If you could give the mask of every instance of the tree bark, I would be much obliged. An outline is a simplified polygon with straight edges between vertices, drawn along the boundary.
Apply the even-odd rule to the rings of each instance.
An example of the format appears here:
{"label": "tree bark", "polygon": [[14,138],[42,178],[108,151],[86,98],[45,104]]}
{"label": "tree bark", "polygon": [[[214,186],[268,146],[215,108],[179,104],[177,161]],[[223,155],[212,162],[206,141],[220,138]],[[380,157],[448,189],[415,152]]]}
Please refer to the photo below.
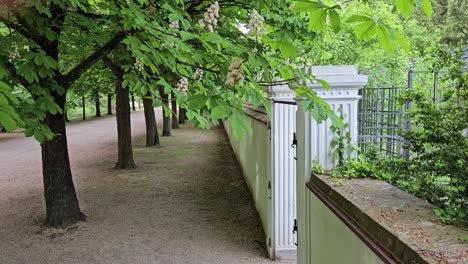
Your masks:
{"label": "tree bark", "polygon": [[99,92],[96,91],[95,96],[95,103],[96,113],[96,117],[100,117],[102,116],[101,114],[100,103]]}
{"label": "tree bark", "polygon": [[143,99],[146,128],[146,146],[148,147],[155,146],[159,146],[160,144],[155,115],[153,104],[152,95],[150,91],[148,91],[146,95]]}
{"label": "tree bark", "polygon": [[85,104],[86,104],[85,100],[85,96],[86,95],[82,94],[82,119],[85,120],[86,120],[86,111]]}
{"label": "tree bark", "polygon": [[69,118],[68,117],[67,108],[65,107],[63,111],[64,115],[63,113],[65,120],[65,122],[70,122]]}
{"label": "tree bark", "polygon": [[179,124],[185,124],[186,114],[185,116],[186,110],[186,109],[179,107]]}
{"label": "tree bark", "polygon": [[168,96],[166,93],[165,95],[164,88],[160,86],[159,91],[163,105],[164,105],[162,113],[163,113],[163,127],[162,136],[171,136],[171,115],[167,113],[166,114],[166,109],[169,108],[169,103]]}
{"label": "tree bark", "polygon": [[111,70],[115,76],[116,98],[116,117],[117,121],[118,143],[118,160],[116,166],[117,169],[132,169],[136,168],[136,166],[133,158],[132,141],[131,135],[130,100],[129,90],[124,88],[122,84],[124,72],[119,65],[115,64],[109,59],[105,57],[104,61]]}
{"label": "tree bark", "polygon": [[172,91],[171,95],[171,99],[172,117],[172,129],[178,129],[179,127],[178,117],[177,110],[177,102],[175,96],[175,95]]}
{"label": "tree bark", "polygon": [[135,111],[136,111],[135,102],[135,98],[133,93],[132,92],[131,96],[132,110]]}
{"label": "tree bark", "polygon": [[[69,159],[64,115],[59,113],[55,115],[47,113],[44,122],[52,131],[55,135],[54,139],[42,143],[41,145],[44,192],[46,204],[46,222],[48,226],[55,227],[61,226],[85,220],[86,216],[81,212],[75,190],[73,182]],[[63,109],[65,105],[65,100],[64,95],[56,97],[56,101]]]}
{"label": "tree bark", "polygon": [[107,95],[107,115],[112,115],[112,95],[113,94],[109,93]]}
{"label": "tree bark", "polygon": [[118,161],[115,168],[122,169],[132,169],[136,168],[136,166],[133,157],[132,143],[131,132],[131,126],[129,94],[129,90],[122,87],[123,78],[123,70],[116,77],[116,95],[117,93],[116,102],[116,111],[118,131]]}
{"label": "tree bark", "polygon": [[94,94],[94,103],[96,110],[96,117],[99,117],[103,116],[101,114],[101,101],[99,99],[99,92],[96,91]]}

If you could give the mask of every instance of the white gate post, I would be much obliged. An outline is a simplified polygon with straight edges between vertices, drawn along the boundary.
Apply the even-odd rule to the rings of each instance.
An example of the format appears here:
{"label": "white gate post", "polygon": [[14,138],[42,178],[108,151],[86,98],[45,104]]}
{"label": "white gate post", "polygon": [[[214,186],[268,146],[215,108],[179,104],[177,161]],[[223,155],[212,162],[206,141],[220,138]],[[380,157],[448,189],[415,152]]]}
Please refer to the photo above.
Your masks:
{"label": "white gate post", "polygon": [[296,260],[296,234],[293,234],[294,221],[296,218],[296,176],[295,151],[291,146],[295,129],[297,107],[294,100],[294,92],[290,90],[288,85],[278,83],[278,85],[273,85],[266,88],[266,92],[268,93],[271,105],[271,164],[270,189],[271,187],[271,217],[270,226],[272,239],[271,237],[270,255],[273,259],[280,260]]}
{"label": "white gate post", "polygon": [[[296,130],[298,142],[297,163],[297,203],[298,229],[299,233],[298,238],[298,264],[322,264],[320,263],[311,263],[309,252],[308,253],[310,239],[313,239],[313,235],[308,231],[307,226],[309,215],[314,213],[309,210],[309,205],[307,204],[309,192],[305,184],[309,181],[312,169],[312,161],[316,160],[324,170],[330,170],[335,168],[336,162],[333,158],[331,143],[334,135],[330,128],[331,124],[330,119],[318,125],[309,112],[305,112],[301,105],[302,98],[296,98],[299,107],[296,117]],[[358,75],[356,66],[314,66],[304,69],[307,73],[315,75],[319,79],[325,80],[331,86],[327,91],[321,84],[307,83],[308,88],[309,87],[329,104],[336,113],[341,105],[344,117],[344,121],[349,124],[349,130],[353,144],[357,145],[358,127],[358,102],[360,97],[358,94],[359,89],[366,85],[368,80],[367,76],[363,75]]]}

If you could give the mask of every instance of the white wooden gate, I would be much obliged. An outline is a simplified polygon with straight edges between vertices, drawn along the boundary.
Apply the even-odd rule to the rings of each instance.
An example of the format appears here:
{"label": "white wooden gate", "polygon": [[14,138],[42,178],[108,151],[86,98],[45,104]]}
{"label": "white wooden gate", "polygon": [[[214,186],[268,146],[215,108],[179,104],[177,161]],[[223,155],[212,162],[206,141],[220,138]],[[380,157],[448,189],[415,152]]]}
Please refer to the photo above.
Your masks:
{"label": "white wooden gate", "polygon": [[[298,242],[298,264],[323,264],[321,263],[314,263],[313,257],[310,253],[311,242],[314,238],[308,227],[314,212],[310,210],[310,192],[305,185],[309,181],[312,170],[312,160],[317,161],[323,169],[330,170],[334,168],[336,163],[332,156],[331,142],[333,138],[333,134],[330,128],[331,124],[329,120],[318,125],[309,112],[305,112],[300,105],[296,117],[296,131],[298,144],[297,151],[297,176],[296,183],[298,187],[297,192]],[[327,90],[319,84],[310,83],[306,85],[315,92],[328,103],[336,112],[341,105],[345,119],[349,125],[349,129],[353,145],[357,143],[357,113],[359,96],[357,90],[367,84],[367,76],[358,75],[356,67],[352,66],[318,66],[306,69],[306,72],[314,75],[319,79],[325,80],[331,87]],[[299,105],[303,98],[295,98]]]}
{"label": "white wooden gate", "polygon": [[291,147],[295,130],[297,108],[296,103],[293,99],[295,93],[286,85],[274,85],[266,88],[270,99],[272,113],[271,120],[271,182],[272,198],[271,202],[272,214],[272,239],[270,255],[277,260],[289,260],[296,259],[296,235],[293,231],[296,217],[296,184],[295,177],[296,173],[295,154],[295,149]]}

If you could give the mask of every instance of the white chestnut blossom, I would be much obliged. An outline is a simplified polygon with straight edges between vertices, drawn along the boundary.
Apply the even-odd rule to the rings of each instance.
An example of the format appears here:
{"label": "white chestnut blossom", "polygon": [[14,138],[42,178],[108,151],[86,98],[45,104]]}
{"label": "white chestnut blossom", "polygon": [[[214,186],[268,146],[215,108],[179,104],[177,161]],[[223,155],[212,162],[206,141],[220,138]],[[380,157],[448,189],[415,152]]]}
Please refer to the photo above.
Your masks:
{"label": "white chestnut blossom", "polygon": [[188,84],[189,86],[188,79],[186,77],[182,77],[179,81],[177,85],[177,89],[181,91],[182,92],[187,92],[188,90]]}
{"label": "white chestnut blossom", "polygon": [[143,71],[144,69],[144,65],[137,57],[134,64],[134,68],[139,72]]}
{"label": "white chestnut blossom", "polygon": [[266,34],[266,30],[264,26],[264,18],[259,14],[257,10],[253,9],[253,10],[250,15],[250,19],[248,25],[247,24],[248,34],[250,35],[254,35],[254,36]]}
{"label": "white chestnut blossom", "polygon": [[179,30],[180,29],[179,22],[180,21],[174,21],[170,23],[169,27],[173,29]]}
{"label": "white chestnut blossom", "polygon": [[205,28],[206,25],[203,19],[199,19],[198,24],[199,24],[201,28]]}
{"label": "white chestnut blossom", "polygon": [[21,58],[21,53],[20,55],[18,47],[16,43],[14,43],[13,46],[13,52],[12,50],[9,54],[9,58],[8,60],[10,63],[17,59]]}
{"label": "white chestnut blossom", "polygon": [[243,65],[241,61],[237,60],[236,60],[231,63],[225,84],[228,86],[234,86],[234,85],[242,83],[244,80],[243,69]]}
{"label": "white chestnut blossom", "polygon": [[208,28],[206,29],[210,32],[214,32],[214,27],[217,26],[218,22],[219,12],[220,8],[218,2],[216,2],[210,6],[204,14],[203,19],[198,20],[199,25],[203,28]]}
{"label": "white chestnut blossom", "polygon": [[198,68],[193,75],[193,79],[197,80],[201,80],[202,79],[204,74],[203,69],[200,69]]}
{"label": "white chestnut blossom", "polygon": [[255,77],[255,81],[259,82],[262,81],[263,77],[263,70],[259,71]]}

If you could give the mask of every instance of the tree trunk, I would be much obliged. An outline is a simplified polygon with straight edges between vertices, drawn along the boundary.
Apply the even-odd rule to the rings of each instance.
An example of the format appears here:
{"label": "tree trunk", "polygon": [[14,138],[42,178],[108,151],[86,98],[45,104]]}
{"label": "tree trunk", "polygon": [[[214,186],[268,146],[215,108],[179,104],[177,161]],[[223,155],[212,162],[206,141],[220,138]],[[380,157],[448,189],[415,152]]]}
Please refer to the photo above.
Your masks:
{"label": "tree trunk", "polygon": [[172,117],[172,129],[177,129],[179,128],[179,124],[177,114],[177,102],[175,96],[175,95],[172,91],[171,95],[171,99]]}
{"label": "tree trunk", "polygon": [[101,117],[101,113],[100,104],[99,92],[96,91],[95,96],[95,103],[96,113],[96,117]]}
{"label": "tree trunk", "polygon": [[0,133],[6,133],[7,132],[5,127],[1,127],[0,125]]}
{"label": "tree trunk", "polygon": [[113,94],[109,93],[107,95],[107,115],[112,115],[112,95]]}
{"label": "tree trunk", "polygon": [[67,110],[65,106],[63,112],[65,113],[63,114],[65,119],[65,122],[70,122],[70,119],[69,121]]}
{"label": "tree trunk", "polygon": [[128,89],[123,88],[123,80],[124,72],[122,68],[107,57],[104,57],[103,60],[115,76],[116,100],[116,117],[117,121],[118,143],[118,160],[116,166],[117,169],[134,169],[136,166],[133,157],[131,131],[130,108],[130,98]]}
{"label": "tree trunk", "polygon": [[133,93],[132,92],[131,96],[132,110],[135,111],[136,111],[135,102],[135,98]]}
{"label": "tree trunk", "polygon": [[136,168],[136,166],[133,157],[131,130],[130,105],[129,90],[124,88],[122,84],[124,74],[123,70],[119,69],[115,77],[116,77],[115,83],[116,89],[116,115],[117,119],[118,141],[118,161],[116,165],[116,169],[132,169]]}
{"label": "tree trunk", "polygon": [[169,103],[168,96],[169,95],[165,94],[164,89],[163,87],[160,87],[159,90],[162,102],[165,107],[163,107],[163,127],[162,136],[171,136],[171,115],[167,113],[166,114],[166,109],[169,108]]}
{"label": "tree trunk", "polygon": [[[54,139],[41,143],[43,176],[46,207],[46,225],[56,227],[81,221],[87,218],[80,210],[78,201],[73,183],[68,151],[65,121],[63,114],[58,113],[54,115],[47,113],[44,122],[52,131],[55,135]],[[65,99],[63,95],[55,100],[63,109],[65,105]]]}
{"label": "tree trunk", "polygon": [[186,115],[185,117],[185,115],[186,109],[180,107],[179,110],[179,120],[178,118],[179,124],[185,124]]}
{"label": "tree trunk", "polygon": [[85,96],[83,93],[82,98],[82,119],[85,120],[86,120],[86,110],[85,106],[86,102],[85,101]]}
{"label": "tree trunk", "polygon": [[160,144],[155,115],[153,104],[152,95],[150,91],[148,91],[146,95],[143,99],[146,128],[146,146],[148,147],[155,146],[159,146]]}

